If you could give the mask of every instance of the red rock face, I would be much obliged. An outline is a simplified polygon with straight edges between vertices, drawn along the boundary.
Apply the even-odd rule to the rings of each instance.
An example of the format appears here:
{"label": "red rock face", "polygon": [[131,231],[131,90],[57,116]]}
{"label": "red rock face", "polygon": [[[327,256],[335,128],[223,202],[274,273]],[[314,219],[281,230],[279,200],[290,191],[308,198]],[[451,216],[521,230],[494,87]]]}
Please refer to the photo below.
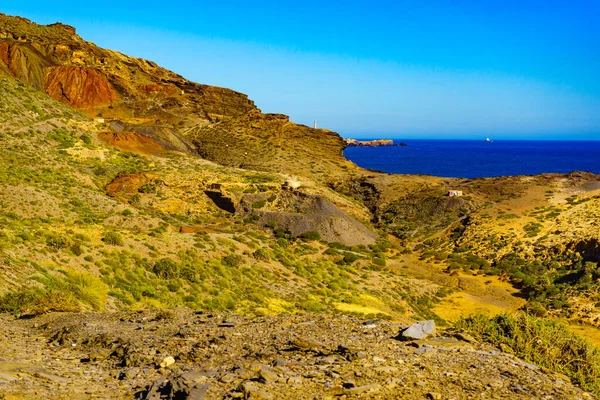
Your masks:
{"label": "red rock face", "polygon": [[113,197],[129,197],[137,193],[141,186],[151,181],[160,177],[158,174],[123,174],[115,178],[111,183],[107,185],[106,190],[109,195]]}
{"label": "red rock face", "polygon": [[106,105],[117,99],[117,93],[104,76],[95,69],[83,67],[63,66],[55,66],[47,69],[47,73],[44,84],[44,90],[52,97],[70,106],[81,109],[91,109],[95,107]]}

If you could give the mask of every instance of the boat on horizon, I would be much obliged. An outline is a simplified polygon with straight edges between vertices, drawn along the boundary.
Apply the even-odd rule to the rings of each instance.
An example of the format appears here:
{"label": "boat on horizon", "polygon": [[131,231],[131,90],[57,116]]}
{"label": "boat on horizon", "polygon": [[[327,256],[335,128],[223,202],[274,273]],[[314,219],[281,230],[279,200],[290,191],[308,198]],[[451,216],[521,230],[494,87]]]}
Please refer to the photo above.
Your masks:
{"label": "boat on horizon", "polygon": [[488,137],[485,137],[487,138],[483,141],[487,143],[491,143],[494,141],[492,140]]}

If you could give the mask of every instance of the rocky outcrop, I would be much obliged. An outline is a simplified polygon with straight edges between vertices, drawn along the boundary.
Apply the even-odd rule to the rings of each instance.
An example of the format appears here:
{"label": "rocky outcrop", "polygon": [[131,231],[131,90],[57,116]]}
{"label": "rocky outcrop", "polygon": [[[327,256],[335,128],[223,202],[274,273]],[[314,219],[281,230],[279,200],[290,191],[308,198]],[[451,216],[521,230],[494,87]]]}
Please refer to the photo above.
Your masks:
{"label": "rocky outcrop", "polygon": [[11,75],[39,89],[44,90],[53,97],[92,116],[99,113],[108,118],[137,117],[153,116],[176,125],[184,121],[194,124],[201,122],[212,122],[242,115],[256,108],[246,95],[228,89],[198,84],[188,81],[176,74],[160,67],[150,61],[129,57],[119,53],[101,48],[80,38],[74,28],[59,23],[45,26],[33,23],[27,19],[0,14],[0,73]]}
{"label": "rocky outcrop", "polygon": [[165,148],[193,153],[223,165],[267,171],[284,171],[294,175],[329,177],[341,174],[354,165],[343,157],[344,142],[336,133],[291,123],[288,116],[277,114],[263,114],[246,95],[229,89],[192,82],[147,60],[127,56],[117,52],[101,48],[80,38],[72,27],[60,24],[38,25],[22,18],[0,15],[0,74],[8,75],[47,93],[54,98],[92,117],[101,117],[116,131],[136,132],[149,137]]}
{"label": "rocky outcrop", "polygon": [[117,99],[117,93],[107,80],[98,70],[92,68],[69,66],[54,66],[46,69],[46,75],[44,85],[44,90],[52,97],[74,108],[85,110],[95,109],[102,106],[107,106]]}
{"label": "rocky outcrop", "polygon": [[98,134],[98,138],[102,141],[111,146],[119,149],[123,151],[131,152],[136,154],[149,155],[159,155],[164,153],[168,150],[149,137],[136,132],[125,132],[127,131],[119,132],[112,131],[110,132],[102,132]]}
{"label": "rocky outcrop", "polygon": [[[385,139],[381,139],[365,141],[361,141],[353,139],[345,139],[346,145],[349,147],[368,147],[391,146],[396,146],[393,140]],[[402,142],[405,147],[406,143]]]}
{"label": "rocky outcrop", "polygon": [[138,192],[142,186],[157,180],[160,176],[156,174],[123,174],[115,178],[106,188],[108,194],[113,197],[118,197],[129,198]]}
{"label": "rocky outcrop", "polygon": [[[296,238],[308,232],[316,232],[322,240],[329,242],[338,242],[350,246],[362,244],[367,245],[375,243],[379,235],[371,230],[351,216],[340,209],[328,200],[320,196],[297,193],[281,193],[278,207],[274,209],[258,209],[252,205],[257,203],[256,195],[246,196],[241,202],[241,207],[258,218],[257,224],[271,226],[289,233]],[[258,203],[265,204],[260,199]]]}

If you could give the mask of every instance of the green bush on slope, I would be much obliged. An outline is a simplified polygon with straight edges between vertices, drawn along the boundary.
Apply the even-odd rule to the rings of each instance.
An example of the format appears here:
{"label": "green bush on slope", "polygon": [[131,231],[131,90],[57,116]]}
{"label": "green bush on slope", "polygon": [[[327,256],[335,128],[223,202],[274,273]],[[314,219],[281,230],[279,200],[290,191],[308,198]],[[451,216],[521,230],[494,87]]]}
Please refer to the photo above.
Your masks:
{"label": "green bush on slope", "polygon": [[455,328],[468,332],[479,339],[487,341],[504,348],[510,348],[517,356],[544,368],[567,375],[584,388],[597,396],[600,395],[600,350],[588,341],[571,332],[565,325],[557,322],[531,316],[524,313],[515,313],[498,315],[491,318],[480,314],[461,319],[455,324]]}
{"label": "green bush on slope", "polygon": [[84,272],[66,272],[64,278],[57,278],[46,274],[37,280],[44,284],[44,288],[32,288],[6,293],[0,297],[0,312],[37,315],[52,312],[77,312],[82,310],[81,303],[85,304],[97,311],[102,311],[108,296],[108,288],[99,278]]}

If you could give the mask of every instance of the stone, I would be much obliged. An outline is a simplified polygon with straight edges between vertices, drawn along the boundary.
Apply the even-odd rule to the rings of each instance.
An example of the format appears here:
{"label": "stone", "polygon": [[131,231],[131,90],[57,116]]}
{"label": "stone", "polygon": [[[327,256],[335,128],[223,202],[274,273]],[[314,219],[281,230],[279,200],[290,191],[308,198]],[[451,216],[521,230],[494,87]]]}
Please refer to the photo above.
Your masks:
{"label": "stone", "polygon": [[462,341],[473,344],[478,342],[477,341],[473,336],[472,336],[466,333],[459,332],[454,334],[454,337]]}
{"label": "stone", "polygon": [[297,385],[302,384],[303,380],[303,378],[299,376],[292,376],[287,379],[287,383],[293,385]]}
{"label": "stone", "polygon": [[278,377],[278,376],[275,372],[270,369],[266,367],[262,367],[259,371],[258,376],[259,383],[260,382],[265,384],[277,381]]}
{"label": "stone", "polygon": [[185,400],[203,400],[207,399],[207,394],[209,387],[208,385],[195,385],[194,387],[182,390],[178,393],[180,396],[183,395]]}
{"label": "stone", "polygon": [[353,388],[357,386],[353,380],[348,380],[342,384],[343,387],[347,389]]}
{"label": "stone", "polygon": [[369,392],[373,392],[379,390],[381,386],[378,384],[370,384],[372,385],[367,385],[355,387],[350,388],[345,390],[346,395],[347,394],[354,395],[361,394]]}
{"label": "stone", "polygon": [[403,340],[418,340],[423,339],[435,333],[436,329],[434,320],[429,320],[415,323],[400,333],[399,338]]}
{"label": "stone", "polygon": [[422,347],[414,351],[414,354],[419,355],[421,355],[429,351],[433,350],[433,348],[431,347]]}
{"label": "stone", "polygon": [[219,379],[220,382],[225,383],[229,383],[233,382],[236,378],[235,375],[234,375],[230,373],[224,373]]}
{"label": "stone", "polygon": [[254,382],[246,381],[241,384],[238,388],[238,392],[242,392],[245,399],[250,399],[267,400],[273,398],[270,394],[261,390]]}
{"label": "stone", "polygon": [[442,395],[438,393],[434,392],[429,392],[431,393],[427,393],[426,396],[428,399],[435,400],[440,400],[442,399]]}
{"label": "stone", "polygon": [[175,359],[171,356],[168,356],[164,358],[160,364],[159,364],[161,368],[166,368],[174,364],[175,363]]}
{"label": "stone", "polygon": [[324,347],[322,344],[312,341],[308,339],[299,337],[291,341],[290,344],[296,348],[303,350],[312,350],[319,349]]}

